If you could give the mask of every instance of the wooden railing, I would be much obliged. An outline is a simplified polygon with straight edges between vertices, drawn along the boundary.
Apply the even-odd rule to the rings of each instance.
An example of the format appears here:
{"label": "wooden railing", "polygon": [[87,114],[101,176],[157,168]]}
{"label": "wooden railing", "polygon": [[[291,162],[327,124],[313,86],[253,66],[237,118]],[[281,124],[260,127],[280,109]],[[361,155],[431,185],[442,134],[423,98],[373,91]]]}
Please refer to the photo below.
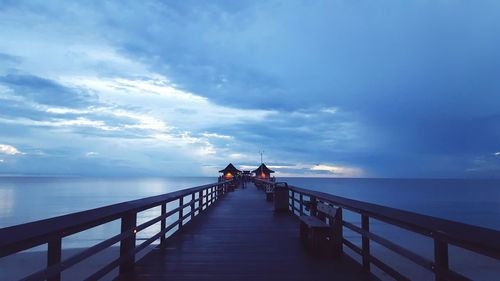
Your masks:
{"label": "wooden railing", "polygon": [[[344,209],[360,214],[361,227],[342,219],[342,226],[361,235],[361,248],[342,236],[343,244],[361,256],[363,270],[370,271],[371,263],[396,280],[411,280],[378,258],[372,255],[370,251],[370,242],[373,241],[402,256],[435,274],[435,280],[441,281],[472,280],[449,268],[449,258],[448,245],[453,245],[489,257],[500,260],[500,231],[475,226],[401,210],[341,197],[288,185],[289,191],[289,209],[291,213],[298,216],[303,215],[316,215],[316,207],[319,202]],[[434,259],[430,260],[385,238],[370,231],[370,219],[375,219],[433,239],[434,245]],[[274,183],[262,181],[267,184],[274,184]]]}
{"label": "wooden railing", "polygon": [[[165,245],[166,233],[178,227],[177,231],[181,229],[186,219],[194,217],[210,206],[226,192],[229,181],[225,181],[182,190],[162,195],[145,198],[52,218],[0,229],[0,258],[44,244],[48,244],[47,257],[47,267],[24,278],[21,280],[41,280],[58,281],[61,277],[61,272],[119,242],[120,246],[120,256],[105,266],[90,275],[84,280],[97,280],[104,276],[117,267],[120,274],[126,273],[133,268],[136,254],[158,239],[161,245]],[[121,232],[116,235],[62,261],[61,256],[63,238],[115,220],[121,220]],[[160,231],[139,245],[136,245],[136,233],[160,222]],[[137,214],[143,211],[161,206],[161,215],[137,226]],[[167,211],[167,203],[177,201],[179,206]],[[176,214],[178,219],[167,225],[167,218]],[[189,206],[189,212],[184,212]]]}

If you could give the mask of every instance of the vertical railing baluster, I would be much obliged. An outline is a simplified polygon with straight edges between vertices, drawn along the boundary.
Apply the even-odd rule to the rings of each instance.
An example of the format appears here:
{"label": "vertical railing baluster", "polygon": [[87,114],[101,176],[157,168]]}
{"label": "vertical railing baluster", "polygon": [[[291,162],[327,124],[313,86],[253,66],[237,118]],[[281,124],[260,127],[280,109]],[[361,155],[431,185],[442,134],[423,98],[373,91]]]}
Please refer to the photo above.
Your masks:
{"label": "vertical railing baluster", "polygon": [[[367,271],[368,273],[370,270],[370,241],[368,237],[364,236],[362,236],[362,260],[363,270]],[[362,214],[361,219],[362,229],[368,232],[369,230],[369,217],[366,215]]]}
{"label": "vertical railing baluster", "polygon": [[207,210],[208,208],[211,203],[211,188],[208,188],[206,192],[207,193],[206,196],[207,196],[206,199],[206,206]]}
{"label": "vertical railing baluster", "polygon": [[191,212],[191,219],[193,219],[195,214],[194,212],[195,206],[195,194],[193,191],[191,198],[191,206],[190,204]]}
{"label": "vertical railing baluster", "polygon": [[301,216],[304,215],[303,199],[303,193],[300,193],[300,214]]}
{"label": "vertical railing baluster", "polygon": [[[165,233],[161,235],[160,240],[160,244],[162,247],[166,245],[165,243],[166,241],[166,233]],[[166,201],[165,203],[162,203],[161,208],[161,216],[165,215],[166,213],[167,205]],[[164,231],[166,227],[166,219],[168,218],[163,218],[161,221],[161,227],[160,231]]]}
{"label": "vertical railing baluster", "polygon": [[135,229],[137,221],[137,212],[131,211],[124,215],[121,219],[121,233],[133,230],[133,234],[125,239],[121,240],[120,245],[120,258],[124,258],[125,260],[121,262],[119,269],[120,274],[126,273],[133,269],[135,262],[135,255],[133,252],[135,248],[136,238]]}
{"label": "vertical railing baluster", "polygon": [[200,214],[203,209],[203,190],[202,190],[200,191],[199,192],[199,207],[198,214]]}
{"label": "vertical railing baluster", "polygon": [[206,202],[205,202],[206,204],[206,208],[207,210],[210,204],[210,188],[207,188],[206,191]]}
{"label": "vertical railing baluster", "polygon": [[[48,242],[47,261],[47,267],[53,266],[61,262],[61,252],[62,244],[61,237],[58,237]],[[61,274],[59,273],[49,278],[48,277],[48,281],[60,281],[61,279]]]}
{"label": "vertical railing baluster", "polygon": [[435,273],[435,280],[438,281],[444,281],[446,280],[442,273],[444,273],[449,270],[448,244],[445,242],[434,238],[434,247],[435,265],[434,269]]}
{"label": "vertical railing baluster", "polygon": [[291,195],[291,212],[294,216],[295,214],[295,192],[296,191],[292,190]]}
{"label": "vertical railing baluster", "polygon": [[179,230],[180,230],[183,225],[183,218],[182,220],[183,215],[183,211],[184,207],[183,209],[184,202],[183,204],[184,198],[184,196],[181,196],[179,199],[179,228],[178,226]]}

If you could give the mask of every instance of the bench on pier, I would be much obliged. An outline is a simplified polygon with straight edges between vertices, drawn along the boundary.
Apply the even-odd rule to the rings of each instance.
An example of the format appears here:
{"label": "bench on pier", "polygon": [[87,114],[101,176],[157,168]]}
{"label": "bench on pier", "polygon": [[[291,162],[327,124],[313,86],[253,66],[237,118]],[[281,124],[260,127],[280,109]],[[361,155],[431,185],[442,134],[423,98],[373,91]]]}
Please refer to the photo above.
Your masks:
{"label": "bench on pier", "polygon": [[327,256],[332,256],[336,257],[341,255],[342,249],[342,212],[341,208],[337,208],[323,203],[319,203],[310,209],[310,216],[306,215],[299,216],[300,224],[300,237],[302,242],[315,254]]}

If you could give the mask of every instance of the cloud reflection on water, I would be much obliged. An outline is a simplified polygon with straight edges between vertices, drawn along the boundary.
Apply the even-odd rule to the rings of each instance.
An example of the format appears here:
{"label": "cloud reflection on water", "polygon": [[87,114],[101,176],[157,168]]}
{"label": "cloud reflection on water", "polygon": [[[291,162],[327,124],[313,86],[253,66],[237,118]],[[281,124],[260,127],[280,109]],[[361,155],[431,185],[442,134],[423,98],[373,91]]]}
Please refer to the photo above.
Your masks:
{"label": "cloud reflection on water", "polygon": [[4,218],[10,216],[13,210],[14,206],[15,199],[14,196],[14,192],[12,188],[8,187],[4,187],[0,186],[0,218]]}

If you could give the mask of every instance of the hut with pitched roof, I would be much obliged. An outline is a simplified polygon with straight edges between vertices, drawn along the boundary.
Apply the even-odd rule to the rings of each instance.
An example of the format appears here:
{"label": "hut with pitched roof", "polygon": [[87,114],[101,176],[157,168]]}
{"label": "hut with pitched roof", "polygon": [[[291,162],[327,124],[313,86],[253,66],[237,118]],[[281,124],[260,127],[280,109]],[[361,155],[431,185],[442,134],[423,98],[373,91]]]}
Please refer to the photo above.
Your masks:
{"label": "hut with pitched roof", "polygon": [[260,179],[270,179],[271,177],[271,173],[274,173],[274,171],[270,169],[263,163],[257,168],[251,172],[255,174],[255,178],[256,177]]}
{"label": "hut with pitched roof", "polygon": [[219,171],[219,172],[223,174],[222,177],[223,179],[228,180],[232,179],[237,176],[241,174],[241,171],[236,168],[232,163],[229,163],[225,168]]}

